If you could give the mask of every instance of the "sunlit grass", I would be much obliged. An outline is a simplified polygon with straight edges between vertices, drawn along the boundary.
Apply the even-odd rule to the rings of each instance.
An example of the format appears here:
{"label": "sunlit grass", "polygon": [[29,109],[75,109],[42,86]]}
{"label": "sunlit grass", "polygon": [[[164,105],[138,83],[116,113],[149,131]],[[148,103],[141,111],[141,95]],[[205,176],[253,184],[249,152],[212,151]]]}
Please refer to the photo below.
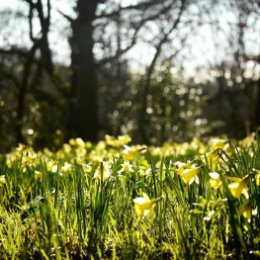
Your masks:
{"label": "sunlit grass", "polygon": [[21,145],[8,154],[1,155],[0,172],[0,247],[1,259],[219,259],[257,259],[260,254],[259,210],[260,192],[259,188],[260,156],[260,140],[252,135],[239,142],[215,138],[204,144],[195,138],[191,143],[175,144],[166,143],[161,147],[148,147],[140,145],[130,145],[131,140],[130,136],[121,136],[117,138],[106,136],[105,140],[95,145],[77,138],[64,145],[60,151],[52,152],[47,148],[37,153],[30,147]]}

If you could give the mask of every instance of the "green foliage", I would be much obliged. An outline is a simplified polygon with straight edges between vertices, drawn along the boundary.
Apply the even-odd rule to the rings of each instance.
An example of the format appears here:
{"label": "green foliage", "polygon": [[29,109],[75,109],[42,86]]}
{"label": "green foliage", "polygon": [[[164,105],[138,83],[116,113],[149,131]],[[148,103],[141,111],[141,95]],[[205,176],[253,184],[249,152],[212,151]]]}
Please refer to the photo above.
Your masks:
{"label": "green foliage", "polygon": [[2,155],[0,165],[0,251],[2,259],[257,259],[260,253],[259,230],[260,140],[252,135],[239,142],[215,138],[210,139],[206,145],[195,139],[191,142],[182,144],[166,143],[160,147],[135,145],[125,146],[131,139],[127,136],[121,136],[116,139],[109,136],[95,145],[78,139],[72,139],[54,154],[47,149],[37,152],[28,146],[21,145],[9,153]]}

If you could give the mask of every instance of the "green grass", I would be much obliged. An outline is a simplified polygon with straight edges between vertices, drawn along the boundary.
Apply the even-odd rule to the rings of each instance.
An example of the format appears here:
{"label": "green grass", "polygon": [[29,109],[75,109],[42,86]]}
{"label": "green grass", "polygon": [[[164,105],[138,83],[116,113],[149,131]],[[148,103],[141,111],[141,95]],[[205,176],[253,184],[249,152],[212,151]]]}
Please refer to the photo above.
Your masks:
{"label": "green grass", "polygon": [[[125,146],[130,140],[126,135],[116,138],[109,137],[95,145],[78,139],[72,140],[56,153],[45,149],[36,153],[31,147],[21,145],[10,153],[1,155],[0,160],[0,259],[128,259],[260,259],[260,221],[259,214],[260,192],[259,186],[260,178],[260,142],[258,137],[251,136],[239,142],[213,138],[205,145],[196,139],[189,143],[177,144],[165,144],[161,147]],[[211,178],[210,172],[215,172],[216,179]]]}

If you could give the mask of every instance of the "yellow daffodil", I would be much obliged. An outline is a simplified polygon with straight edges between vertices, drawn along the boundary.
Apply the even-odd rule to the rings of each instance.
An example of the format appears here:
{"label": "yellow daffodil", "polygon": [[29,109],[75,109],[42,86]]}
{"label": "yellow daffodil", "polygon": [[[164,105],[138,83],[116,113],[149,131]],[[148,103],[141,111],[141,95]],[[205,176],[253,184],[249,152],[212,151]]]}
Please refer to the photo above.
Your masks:
{"label": "yellow daffodil", "polygon": [[126,134],[127,135],[124,135],[118,136],[118,141],[119,145],[125,145],[133,140],[131,138],[130,136]]}
{"label": "yellow daffodil", "polygon": [[105,135],[105,141],[107,145],[114,146],[115,141],[116,141],[114,137],[109,135]]}
{"label": "yellow daffodil", "polygon": [[220,175],[216,172],[210,172],[209,175],[211,179],[209,181],[211,187],[215,189],[218,189],[220,186],[222,182],[221,183]]}
{"label": "yellow daffodil", "polygon": [[252,170],[254,170],[256,174],[255,177],[256,185],[259,186],[260,184],[260,170],[254,169]]}
{"label": "yellow daffodil", "polygon": [[259,186],[260,184],[260,173],[255,176],[257,186]]}
{"label": "yellow daffodil", "polygon": [[254,144],[255,138],[255,133],[251,133],[251,135],[249,135],[242,140],[241,139],[240,143],[243,147],[248,148],[252,147],[253,142]]}
{"label": "yellow daffodil", "polygon": [[111,172],[109,164],[106,162],[101,162],[99,166],[96,170],[94,176],[94,178],[101,179],[99,180],[104,180],[110,177],[111,176]]}
{"label": "yellow daffodil", "polygon": [[41,180],[43,175],[42,172],[41,172],[37,170],[34,171],[34,176],[36,180]]}
{"label": "yellow daffodil", "polygon": [[122,167],[119,172],[120,173],[128,173],[133,172],[133,165],[128,161],[124,161],[122,165],[121,163],[121,167]]}
{"label": "yellow daffodil", "polygon": [[67,162],[65,162],[63,166],[61,168],[59,172],[59,173],[62,177],[63,174],[70,173],[72,170],[72,164],[71,164]]}
{"label": "yellow daffodil", "polygon": [[155,203],[160,200],[160,198],[152,199],[150,199],[148,195],[145,192],[144,194],[143,192],[142,197],[138,197],[133,200],[134,204],[135,212],[136,212],[138,216],[147,216]]}
{"label": "yellow daffodil", "polygon": [[16,159],[13,155],[14,154],[7,154],[6,157],[6,164],[8,168],[11,168],[13,163]]}
{"label": "yellow daffodil", "polygon": [[199,183],[199,179],[197,175],[200,172],[201,168],[202,167],[196,167],[194,168],[188,169],[184,169],[180,175],[180,176],[182,179],[186,184],[188,183],[189,185],[193,183],[194,182]]}
{"label": "yellow daffodil", "polygon": [[47,166],[47,170],[50,172],[55,173],[58,171],[58,166],[56,162],[52,160],[49,160],[46,165]]}
{"label": "yellow daffodil", "polygon": [[84,172],[86,173],[90,173],[92,170],[92,166],[90,164],[82,163],[81,165],[83,169]]}
{"label": "yellow daffodil", "polygon": [[47,157],[51,157],[53,153],[47,148],[45,147],[43,150],[43,154],[47,156]]}
{"label": "yellow daffodil", "polygon": [[144,166],[140,166],[139,168],[139,172],[140,176],[147,176],[152,174],[152,170],[151,167],[147,166],[148,167]]}
{"label": "yellow daffodil", "polygon": [[69,140],[69,144],[72,146],[77,146],[78,147],[85,148],[85,143],[81,138],[77,138],[75,139],[71,139]]}
{"label": "yellow daffodil", "polygon": [[230,178],[230,177],[228,178],[234,181],[228,185],[229,188],[232,195],[236,198],[238,198],[242,193],[244,194],[246,198],[248,198],[247,187],[247,182],[249,178],[249,174],[242,179],[240,178]]}
{"label": "yellow daffodil", "polygon": [[72,149],[70,145],[68,144],[64,144],[63,147],[63,151],[65,154],[69,154],[70,153]]}
{"label": "yellow daffodil", "polygon": [[205,221],[210,221],[211,220],[215,213],[215,211],[214,210],[210,210],[207,215],[203,218]]}
{"label": "yellow daffodil", "polygon": [[0,186],[6,183],[5,175],[1,175],[0,178]]}
{"label": "yellow daffodil", "polygon": [[249,201],[245,201],[244,203],[239,206],[238,210],[238,214],[248,219],[250,219],[252,214],[252,211],[249,205]]}
{"label": "yellow daffodil", "polygon": [[162,149],[159,147],[151,147],[150,152],[151,150],[151,155],[154,156],[160,156],[158,155],[162,154]]}
{"label": "yellow daffodil", "polygon": [[122,155],[124,160],[127,161],[134,159],[135,156],[140,152],[146,148],[143,146],[135,146],[129,147],[131,146],[124,145],[125,149],[122,151]]}
{"label": "yellow daffodil", "polygon": [[199,179],[197,175],[200,171],[201,169],[201,165],[200,167],[196,167],[196,165],[191,162],[185,163],[187,164],[180,162],[176,162],[175,164],[177,167],[177,174],[181,177],[184,182],[189,184],[189,185],[193,183],[194,182],[199,183]]}
{"label": "yellow daffodil", "polygon": [[107,145],[114,147],[119,147],[125,145],[131,141],[132,140],[130,136],[128,135],[122,135],[117,137],[119,138],[112,137],[114,136],[106,135],[105,136],[105,141]]}
{"label": "yellow daffodil", "polygon": [[183,163],[183,162],[178,161],[174,163],[174,164],[177,169],[177,173],[180,174],[181,174],[181,173],[184,169],[188,169],[192,167],[193,163],[194,162],[188,161],[187,163]]}
{"label": "yellow daffodil", "polygon": [[212,138],[209,140],[209,144],[212,150],[215,150],[219,148],[222,149],[228,148],[226,147],[229,146],[229,142],[227,140],[219,138]]}
{"label": "yellow daffodil", "polygon": [[206,151],[206,146],[197,138],[193,138],[192,142],[191,140],[190,146],[192,149],[196,151],[200,154],[204,154]]}

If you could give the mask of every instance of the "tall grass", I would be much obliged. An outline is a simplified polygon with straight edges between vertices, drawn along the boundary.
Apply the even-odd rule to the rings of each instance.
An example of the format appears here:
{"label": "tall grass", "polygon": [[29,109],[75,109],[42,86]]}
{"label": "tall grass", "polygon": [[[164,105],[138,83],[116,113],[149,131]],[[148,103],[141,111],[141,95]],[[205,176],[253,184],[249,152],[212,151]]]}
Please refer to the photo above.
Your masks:
{"label": "tall grass", "polygon": [[165,144],[161,147],[129,146],[130,137],[126,136],[115,138],[107,136],[105,140],[95,145],[84,142],[80,139],[73,139],[60,150],[54,153],[46,149],[36,153],[32,148],[21,145],[8,154],[1,155],[0,170],[0,259],[157,259],[258,259],[260,255],[259,217],[260,185],[260,139],[252,135],[239,142],[217,138],[211,139],[206,145],[195,139],[191,143],[175,144]]}

